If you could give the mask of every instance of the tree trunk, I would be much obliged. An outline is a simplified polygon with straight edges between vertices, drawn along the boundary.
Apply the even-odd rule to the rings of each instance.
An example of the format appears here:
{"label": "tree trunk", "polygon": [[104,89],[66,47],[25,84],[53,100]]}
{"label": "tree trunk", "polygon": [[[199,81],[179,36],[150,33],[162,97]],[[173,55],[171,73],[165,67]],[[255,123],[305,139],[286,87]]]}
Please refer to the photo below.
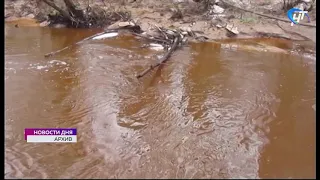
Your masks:
{"label": "tree trunk", "polygon": [[70,13],[68,13],[57,6],[53,1],[47,0],[43,0],[43,2],[44,2],[50,6],[55,9],[63,16],[67,18],[71,21],[76,21],[68,14]]}
{"label": "tree trunk", "polygon": [[78,10],[76,9],[76,5],[71,1],[73,0],[64,0],[64,2],[69,11],[71,15],[72,16],[79,19],[83,20],[84,16],[82,10]]}

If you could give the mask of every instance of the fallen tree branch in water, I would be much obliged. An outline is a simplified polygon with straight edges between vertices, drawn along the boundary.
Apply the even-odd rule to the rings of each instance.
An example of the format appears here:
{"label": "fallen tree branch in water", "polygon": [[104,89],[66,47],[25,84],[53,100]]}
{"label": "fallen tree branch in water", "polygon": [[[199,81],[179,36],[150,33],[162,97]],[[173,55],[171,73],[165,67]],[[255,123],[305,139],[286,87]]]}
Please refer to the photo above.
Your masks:
{"label": "fallen tree branch in water", "polygon": [[79,41],[68,46],[53,52],[48,53],[43,56],[47,57],[50,57],[65,50],[69,49],[85,41],[101,35],[108,33],[114,32],[117,30],[110,30],[106,31],[96,34],[93,35]]}
{"label": "fallen tree branch in water", "polygon": [[[112,29],[96,34],[93,35],[59,50],[45,54],[45,57],[49,57],[54,55],[67,49],[71,48],[75,45],[82,43],[82,42],[107,33],[115,32],[126,29],[130,31],[132,35],[146,39],[150,41],[152,41],[161,42],[163,46],[168,47],[168,51],[164,54],[164,56],[159,59],[158,58],[158,63],[153,64],[138,75],[135,77],[140,78],[142,77],[152,70],[164,63],[169,59],[171,55],[177,48],[177,47],[182,45],[186,43],[187,41],[187,35],[190,35],[191,30],[187,31],[177,30],[171,30],[163,28],[157,27],[158,33],[160,33],[163,37],[144,35],[137,33],[137,25],[128,23],[119,23],[120,28]],[[140,26],[138,29],[139,33],[141,31]]]}
{"label": "fallen tree branch in water", "polygon": [[[116,29],[109,30],[96,34],[95,34],[79,41],[75,43],[63,48],[56,51],[51,52],[44,55],[45,57],[49,57],[61,52],[68,49],[72,48],[72,47],[81,43],[87,40],[92,39],[95,37],[105,34],[113,32],[116,32],[122,29],[122,30],[126,28],[120,28]],[[132,34],[139,37],[144,38],[151,41],[159,42],[165,44],[170,44],[171,42],[170,40],[166,40],[160,39],[154,37],[150,37],[133,32],[132,33]],[[128,28],[128,30],[133,30],[129,28]]]}
{"label": "fallen tree branch in water", "polygon": [[175,37],[173,44],[170,49],[163,57],[158,60],[158,63],[156,63],[153,65],[152,65],[141,73],[136,76],[137,78],[141,78],[142,77],[152,70],[159,66],[168,60],[173,52],[177,49],[179,42],[180,38],[180,34],[177,34]]}
{"label": "fallen tree branch in water", "polygon": [[156,38],[151,36],[152,37],[150,37],[136,33],[131,33],[134,35],[139,37],[144,38],[151,41],[154,41],[166,44],[169,44],[170,42],[170,40],[165,40]]}

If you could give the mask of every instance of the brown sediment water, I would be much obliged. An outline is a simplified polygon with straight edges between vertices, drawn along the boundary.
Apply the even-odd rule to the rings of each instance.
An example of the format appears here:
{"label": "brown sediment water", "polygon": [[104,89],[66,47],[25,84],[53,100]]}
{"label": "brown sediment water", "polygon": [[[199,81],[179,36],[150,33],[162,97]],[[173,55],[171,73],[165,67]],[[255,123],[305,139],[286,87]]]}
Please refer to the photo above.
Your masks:
{"label": "brown sediment water", "polygon": [[[135,74],[152,64],[160,53],[143,47],[143,43],[131,36],[121,36],[107,40],[87,41],[50,58],[44,58],[44,54],[62,48],[100,30],[55,29],[35,27],[24,27],[16,28],[9,23],[6,27],[5,40],[5,178],[12,178],[315,178],[315,57],[311,54],[301,56],[293,42],[273,39],[257,39],[211,43],[192,43],[174,53],[169,61],[158,69],[139,80],[135,79]],[[41,144],[27,143],[24,139],[23,128],[78,128],[78,144]]]}

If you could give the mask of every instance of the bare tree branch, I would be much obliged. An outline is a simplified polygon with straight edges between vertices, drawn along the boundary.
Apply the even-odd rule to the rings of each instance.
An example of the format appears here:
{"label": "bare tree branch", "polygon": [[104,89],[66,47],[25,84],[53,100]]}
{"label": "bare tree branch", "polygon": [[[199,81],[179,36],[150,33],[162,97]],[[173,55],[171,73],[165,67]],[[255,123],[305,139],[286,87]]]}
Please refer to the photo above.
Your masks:
{"label": "bare tree branch", "polygon": [[173,52],[177,49],[179,42],[179,36],[181,35],[176,35],[175,39],[174,40],[173,44],[171,48],[162,58],[157,61],[159,62],[152,65],[136,76],[138,79],[142,77],[152,70],[159,66],[168,60]]}

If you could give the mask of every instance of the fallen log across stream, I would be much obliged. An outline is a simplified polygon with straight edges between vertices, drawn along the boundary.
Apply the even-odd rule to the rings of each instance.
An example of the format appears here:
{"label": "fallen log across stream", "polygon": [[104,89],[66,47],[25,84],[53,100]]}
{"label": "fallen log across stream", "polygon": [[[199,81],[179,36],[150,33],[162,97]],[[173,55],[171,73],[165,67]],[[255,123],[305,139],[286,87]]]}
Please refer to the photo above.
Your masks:
{"label": "fallen log across stream", "polygon": [[87,40],[93,39],[93,38],[107,33],[116,32],[115,30],[108,30],[110,31],[106,31],[96,34],[93,35],[79,41],[63,48],[56,51],[51,52],[44,55],[45,57],[49,57],[54,55],[63,51],[71,48]]}

